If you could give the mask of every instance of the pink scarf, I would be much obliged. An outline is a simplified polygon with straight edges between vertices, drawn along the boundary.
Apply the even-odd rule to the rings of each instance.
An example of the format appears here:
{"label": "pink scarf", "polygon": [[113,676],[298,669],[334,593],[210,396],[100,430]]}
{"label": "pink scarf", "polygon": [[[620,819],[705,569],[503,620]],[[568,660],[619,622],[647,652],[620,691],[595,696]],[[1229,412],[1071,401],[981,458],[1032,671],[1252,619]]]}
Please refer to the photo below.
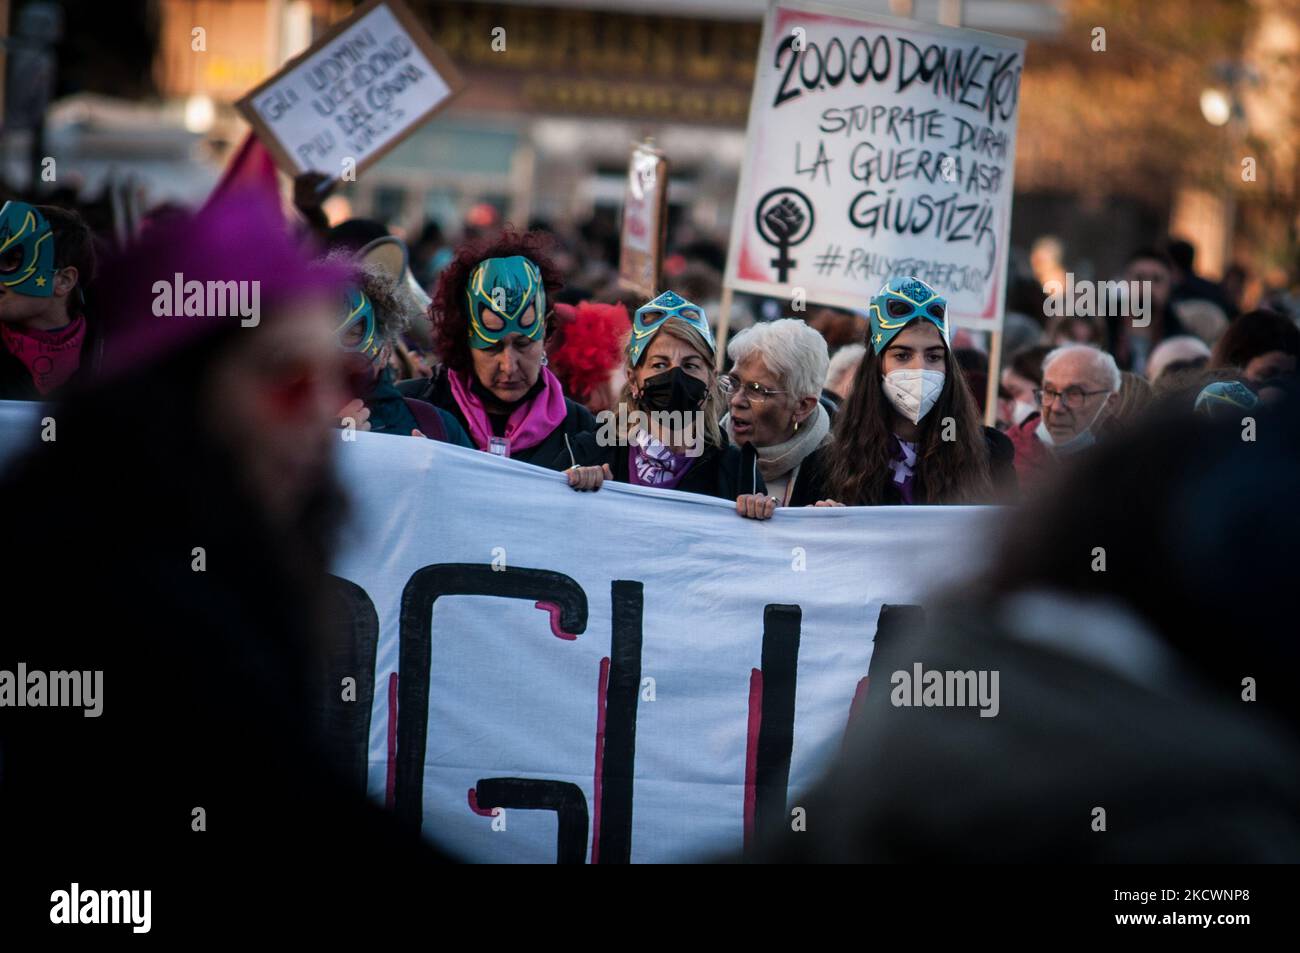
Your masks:
{"label": "pink scarf", "polygon": [[54,330],[20,330],[12,328],[7,324],[0,324],[0,336],[6,349],[25,365],[39,393],[45,396],[66,382],[78,370],[86,329],[84,316],[79,315],[64,327]]}
{"label": "pink scarf", "polygon": [[[508,443],[508,456],[538,445],[550,435],[567,418],[567,406],[560,381],[545,367],[541,367],[542,390],[532,398],[522,403],[511,412],[503,436]],[[452,393],[467,421],[469,434],[480,450],[488,451],[494,433],[487,412],[479,398],[471,390],[468,372],[449,371],[448,378]]]}

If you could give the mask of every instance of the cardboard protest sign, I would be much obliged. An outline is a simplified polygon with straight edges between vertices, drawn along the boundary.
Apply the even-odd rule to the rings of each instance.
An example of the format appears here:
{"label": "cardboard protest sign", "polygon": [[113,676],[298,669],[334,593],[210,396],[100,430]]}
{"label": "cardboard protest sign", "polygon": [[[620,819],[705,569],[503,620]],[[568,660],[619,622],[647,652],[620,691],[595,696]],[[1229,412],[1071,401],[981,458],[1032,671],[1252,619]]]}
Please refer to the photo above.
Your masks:
{"label": "cardboard protest sign", "polygon": [[389,151],[438,110],[445,106],[462,86],[458,71],[400,0],[370,0],[269,79],[251,91],[236,104],[283,170],[291,175],[320,170],[336,177],[359,172]]}
{"label": "cardboard protest sign", "polygon": [[1005,286],[1023,41],[974,31],[913,22],[804,0],[773,0],[765,22],[747,135],[747,148],[734,215],[726,284],[738,290],[811,301],[858,310],[893,275],[916,275],[946,295],[954,322],[991,331],[1000,327]]}
{"label": "cardboard protest sign", "polygon": [[663,154],[643,143],[634,149],[630,161],[623,208],[619,277],[621,286],[640,293],[648,300],[656,296],[661,289],[661,272],[667,217],[667,161]]}

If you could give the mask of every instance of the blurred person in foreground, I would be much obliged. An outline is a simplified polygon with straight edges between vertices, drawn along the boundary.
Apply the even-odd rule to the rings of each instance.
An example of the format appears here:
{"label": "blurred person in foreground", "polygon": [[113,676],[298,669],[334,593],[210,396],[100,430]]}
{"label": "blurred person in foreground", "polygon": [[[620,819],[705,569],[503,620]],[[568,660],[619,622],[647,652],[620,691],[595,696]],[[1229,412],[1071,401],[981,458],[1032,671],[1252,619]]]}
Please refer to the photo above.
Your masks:
{"label": "blurred person in foreground", "polygon": [[[102,378],[49,410],[58,432],[11,465],[0,486],[3,500],[58,500],[57,506],[9,506],[4,525],[11,544],[0,549],[0,571],[17,598],[7,607],[0,670],[102,672],[96,717],[78,708],[5,708],[1,720],[0,829],[8,850],[59,858],[59,877],[104,886],[145,883],[158,893],[155,913],[171,916],[220,882],[239,891],[241,915],[300,893],[375,904],[399,885],[387,873],[433,857],[331,768],[317,728],[330,562],[344,502],[332,465],[338,409],[349,399],[346,359],[334,336],[346,276],[329,265],[310,265],[286,236],[276,206],[248,194],[157,227],[109,268],[98,290],[110,331]],[[179,273],[189,282],[257,281],[261,308],[255,327],[218,313],[155,318],[150,306],[155,278]]]}
{"label": "blurred person in foreground", "polygon": [[750,518],[767,519],[778,506],[808,506],[826,497],[825,472],[826,449],[831,441],[831,417],[817,398],[829,364],[825,339],[804,322],[796,319],[781,319],[745,328],[728,343],[728,354],[734,363],[730,372],[719,381],[729,397],[729,412],[724,422],[728,437],[738,445],[753,446],[766,488],[764,493],[737,497],[737,513]]}
{"label": "blurred person in foreground", "polygon": [[[1300,509],[1280,505],[1300,482],[1300,417],[1294,405],[1259,420],[1258,442],[1244,442],[1237,421],[1216,424],[1184,408],[1175,416],[1151,418],[1078,462],[1051,491],[1012,517],[984,579],[923,607],[924,621],[877,651],[867,698],[851,722],[838,763],[811,792],[790,792],[789,804],[805,808],[807,830],[773,830],[759,859],[782,862],[908,862],[1153,863],[1300,862],[1300,700],[1289,684],[1300,655],[1283,603],[1300,522]],[[924,672],[997,673],[996,705],[907,706],[900,673],[914,674],[919,664]]]}
{"label": "blurred person in foreground", "polygon": [[1074,344],[1056,348],[1043,358],[1042,384],[1035,394],[1040,411],[1009,430],[1008,436],[1015,447],[1015,466],[1022,485],[1027,488],[1038,485],[1061,461],[1091,447],[1103,431],[1103,426],[1119,405],[1123,378],[1111,354],[1088,345]]}

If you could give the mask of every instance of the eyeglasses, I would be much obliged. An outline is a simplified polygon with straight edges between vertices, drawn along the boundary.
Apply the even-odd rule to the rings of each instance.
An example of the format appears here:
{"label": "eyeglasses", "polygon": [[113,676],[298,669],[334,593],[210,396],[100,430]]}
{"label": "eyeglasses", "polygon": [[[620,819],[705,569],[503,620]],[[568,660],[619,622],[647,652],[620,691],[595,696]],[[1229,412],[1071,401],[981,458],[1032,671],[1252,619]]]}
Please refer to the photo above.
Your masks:
{"label": "eyeglasses", "polygon": [[1088,397],[1110,392],[1106,390],[1086,391],[1076,386],[1071,386],[1062,391],[1058,391],[1052,388],[1035,389],[1033,393],[1036,401],[1041,406],[1048,406],[1059,397],[1067,408],[1073,410],[1081,408]]}
{"label": "eyeglasses", "polygon": [[719,378],[719,386],[723,393],[731,396],[743,393],[746,399],[754,403],[763,403],[775,396],[787,393],[787,391],[767,388],[757,382],[744,382],[735,375],[727,374]]}

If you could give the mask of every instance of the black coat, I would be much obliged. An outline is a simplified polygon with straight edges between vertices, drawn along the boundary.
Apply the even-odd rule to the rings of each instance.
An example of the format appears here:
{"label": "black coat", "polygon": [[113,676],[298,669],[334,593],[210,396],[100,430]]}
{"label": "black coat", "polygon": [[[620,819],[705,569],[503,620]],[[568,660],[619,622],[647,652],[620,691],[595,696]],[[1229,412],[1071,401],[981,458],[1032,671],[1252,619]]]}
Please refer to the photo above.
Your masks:
{"label": "black coat", "polygon": [[[701,456],[694,461],[674,489],[733,501],[741,494],[766,493],[766,486],[757,467],[757,455],[751,446],[738,447],[729,443],[721,447],[706,446]],[[597,433],[582,433],[573,443],[575,462],[581,466],[608,465],[616,481],[630,483],[628,445],[601,446],[597,441]]]}
{"label": "black coat", "polygon": [[[510,458],[561,472],[574,464],[567,447],[580,435],[593,432],[597,426],[595,418],[586,407],[566,398],[567,415],[563,423],[537,446],[513,452]],[[451,389],[445,367],[438,367],[431,379],[420,378],[399,382],[397,386],[403,396],[426,401],[451,414],[466,432],[470,433],[468,422]]]}
{"label": "black coat", "polygon": [[815,449],[804,459],[799,467],[788,505],[793,507],[811,505],[830,496],[827,485],[830,443],[824,443]]}

